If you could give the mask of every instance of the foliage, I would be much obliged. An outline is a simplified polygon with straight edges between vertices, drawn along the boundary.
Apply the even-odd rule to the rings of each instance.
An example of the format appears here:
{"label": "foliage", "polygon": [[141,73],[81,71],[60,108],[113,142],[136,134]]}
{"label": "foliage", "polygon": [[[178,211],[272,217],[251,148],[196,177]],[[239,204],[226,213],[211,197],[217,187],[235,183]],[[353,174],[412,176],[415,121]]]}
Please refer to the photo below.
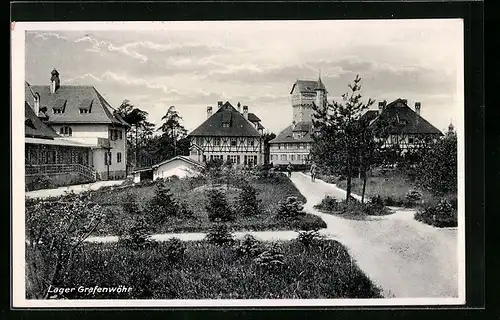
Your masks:
{"label": "foliage", "polygon": [[279,218],[288,219],[296,219],[301,216],[305,215],[305,212],[303,210],[303,204],[294,196],[289,196],[279,202],[279,206],[278,208],[277,215]]}
{"label": "foliage", "polygon": [[185,255],[186,247],[185,243],[178,238],[172,238],[167,241],[166,241],[164,245],[166,250],[166,257],[169,262],[173,263],[177,263],[183,260]]}
{"label": "foliage", "polygon": [[119,239],[119,244],[123,245],[134,250],[143,249],[157,244],[151,237],[150,231],[150,227],[144,217],[137,217],[134,221],[131,227],[122,234]]}
{"label": "foliage", "polygon": [[122,198],[122,211],[128,215],[132,215],[135,216],[141,214],[141,211],[138,204],[136,195],[129,191],[127,192],[126,192]]}
{"label": "foliage", "polygon": [[165,258],[167,249],[165,243],[160,243],[156,246],[142,250],[134,250],[112,243],[86,243],[85,248],[76,257],[76,262],[60,286],[70,287],[76,284],[86,287],[93,287],[97,284],[112,287],[120,283],[133,288],[129,293],[97,293],[91,296],[76,293],[69,299],[160,299],[288,299],[381,298],[381,292],[357,266],[350,257],[346,248],[337,241],[323,240],[319,246],[314,246],[307,250],[297,241],[282,242],[281,248],[284,263],[287,267],[278,272],[268,272],[257,264],[253,258],[245,258],[238,256],[233,246],[217,246],[201,241],[185,242],[186,250],[181,263],[173,264]]}
{"label": "foliage", "polygon": [[57,198],[37,199],[26,199],[25,221],[27,242],[26,255],[26,265],[28,292],[28,298],[46,298],[49,285],[57,285],[63,281],[64,275],[74,262],[73,257],[76,251],[80,250],[85,240],[98,226],[105,216],[105,210],[97,204],[91,201],[87,193],[76,195],[72,193]]}
{"label": "foliage", "polygon": [[223,164],[223,160],[221,159],[212,159],[208,161],[207,161],[205,165],[204,172],[206,174],[213,175],[220,174]]}
{"label": "foliage", "polygon": [[249,216],[258,214],[260,211],[260,205],[261,201],[257,197],[257,192],[255,188],[251,184],[247,183],[242,188],[239,194],[237,206],[238,212],[244,216]]}
{"label": "foliage", "polygon": [[151,219],[155,223],[162,223],[166,221],[169,217],[176,216],[179,211],[179,206],[177,202],[173,197],[172,193],[163,180],[159,180],[156,184],[154,192],[154,196],[148,201],[146,208],[146,213]]}
{"label": "foliage", "polygon": [[307,248],[309,248],[313,245],[319,244],[324,237],[322,235],[321,236],[317,230],[311,230],[307,231],[300,231],[297,240],[301,243]]}
{"label": "foliage", "polygon": [[213,222],[224,222],[233,221],[235,218],[234,213],[231,209],[227,200],[225,193],[215,188],[207,192],[208,203],[205,205],[209,220]]}
{"label": "foliage", "polygon": [[278,272],[283,270],[286,265],[284,261],[284,256],[281,247],[276,243],[272,243],[266,250],[258,255],[254,260],[258,266],[266,271],[274,272]]}
{"label": "foliage", "polygon": [[227,225],[221,223],[219,224],[214,224],[206,236],[206,241],[212,244],[219,245],[230,245],[234,243],[234,239]]}
{"label": "foliage", "polygon": [[319,204],[315,205],[314,207],[321,210],[328,211],[332,212],[338,210],[339,206],[339,203],[336,198],[326,195]]}
{"label": "foliage", "polygon": [[410,190],[407,194],[406,192],[405,199],[406,201],[405,206],[409,207],[413,207],[416,204],[422,200],[422,195],[419,191],[415,190]]}
{"label": "foliage", "polygon": [[450,132],[449,134],[435,142],[430,144],[429,148],[423,149],[422,152],[422,158],[415,171],[415,176],[418,183],[428,190],[438,195],[443,195],[449,193],[456,193],[457,189],[457,139],[456,134]]}
{"label": "foliage", "polygon": [[186,202],[181,202],[179,205],[179,214],[177,214],[181,217],[189,218],[193,218],[194,216],[194,212],[191,210]]}
{"label": "foliage", "polygon": [[351,178],[354,176],[356,167],[364,172],[370,167],[371,163],[375,158],[375,150],[380,147],[382,139],[378,140],[373,139],[376,136],[382,136],[381,132],[377,132],[375,129],[383,128],[382,124],[373,130],[369,125],[368,121],[364,121],[361,116],[363,111],[369,108],[375,101],[369,98],[365,104],[361,100],[361,78],[357,75],[353,84],[348,84],[350,91],[342,95],[342,102],[333,101],[333,103],[322,106],[313,105],[314,115],[313,123],[317,133],[313,137],[314,141],[311,151],[311,156],[314,162],[320,166],[332,168],[336,173],[345,175],[347,179],[347,186],[346,201],[349,202],[351,191]]}
{"label": "foliage", "polygon": [[264,248],[262,243],[250,234],[246,234],[242,240],[238,241],[237,245],[235,246],[235,250],[238,256],[243,257],[254,257],[262,253]]}
{"label": "foliage", "polygon": [[39,175],[30,180],[26,183],[26,191],[31,191],[43,189],[50,189],[55,187],[54,183],[50,177],[46,175]]}
{"label": "foliage", "polygon": [[415,215],[415,219],[424,223],[438,227],[442,228],[445,227],[457,227],[458,223],[457,212],[456,207],[447,199],[443,199],[436,205],[431,205],[425,208],[418,211]]}
{"label": "foliage", "polygon": [[317,208],[323,212],[338,214],[348,217],[364,217],[367,215],[374,215],[378,216],[383,215],[387,215],[392,212],[386,208],[381,198],[377,196],[372,199],[373,202],[367,203],[362,203],[354,199],[348,203],[345,201],[338,202],[337,200],[327,195],[323,198],[321,203],[313,207]]}

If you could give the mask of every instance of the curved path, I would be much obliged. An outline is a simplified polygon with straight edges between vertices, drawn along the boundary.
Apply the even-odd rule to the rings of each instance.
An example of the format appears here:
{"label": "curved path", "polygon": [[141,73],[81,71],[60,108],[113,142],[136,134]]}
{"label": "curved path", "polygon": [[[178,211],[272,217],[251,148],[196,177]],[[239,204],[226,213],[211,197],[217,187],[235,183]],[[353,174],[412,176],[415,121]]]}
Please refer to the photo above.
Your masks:
{"label": "curved path", "polygon": [[456,228],[446,229],[435,228],[421,223],[413,219],[414,211],[395,208],[395,213],[391,215],[382,217],[372,217],[366,220],[352,220],[332,215],[321,213],[314,209],[313,205],[319,203],[326,194],[341,199],[345,198],[345,191],[318,179],[313,184],[309,177],[301,173],[294,173],[291,179],[299,190],[307,199],[305,211],[319,215],[328,225],[327,229],[322,231],[328,238],[335,238],[347,247],[351,255],[360,267],[374,283],[381,287],[387,297],[410,298],[430,298],[434,297],[447,298],[458,297],[458,240]]}

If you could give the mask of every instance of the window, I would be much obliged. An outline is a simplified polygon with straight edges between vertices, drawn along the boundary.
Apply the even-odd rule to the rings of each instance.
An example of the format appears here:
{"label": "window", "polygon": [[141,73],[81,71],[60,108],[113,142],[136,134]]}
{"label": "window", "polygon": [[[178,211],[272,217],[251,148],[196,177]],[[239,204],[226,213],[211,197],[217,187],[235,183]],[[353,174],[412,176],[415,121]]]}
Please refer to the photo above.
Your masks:
{"label": "window", "polygon": [[62,113],[62,109],[57,108],[53,108],[53,113],[56,114],[61,114]]}
{"label": "window", "polygon": [[121,129],[109,129],[109,139],[113,141],[118,140],[118,139],[121,140],[123,139],[123,134]]}
{"label": "window", "polygon": [[249,141],[250,146],[254,146],[255,141],[252,139]]}
{"label": "window", "polygon": [[229,123],[223,123],[222,126],[224,128],[228,128],[229,127]]}
{"label": "window", "polygon": [[237,139],[235,138],[231,138],[230,141],[231,146],[236,146],[237,144]]}
{"label": "window", "polygon": [[122,130],[118,130],[119,138],[121,140],[123,140],[123,134]]}
{"label": "window", "polygon": [[278,149],[281,149],[282,148],[282,144],[280,144],[282,143],[278,144]]}
{"label": "window", "polygon": [[220,146],[221,144],[221,142],[220,137],[215,137],[214,140],[214,146]]}
{"label": "window", "polygon": [[287,155],[286,154],[282,154],[281,157],[281,161],[286,161],[287,159]]}
{"label": "window", "polygon": [[235,164],[239,164],[240,162],[240,156],[236,155],[230,155],[229,157],[228,155],[228,160],[232,162],[231,163]]}
{"label": "window", "polygon": [[89,110],[85,108],[80,108],[80,114],[85,114],[89,113]]}
{"label": "window", "polygon": [[59,133],[63,136],[72,136],[72,131],[71,127],[67,126],[63,126],[62,128],[61,126]]}
{"label": "window", "polygon": [[117,154],[117,163],[121,163],[122,159],[122,154],[123,153],[119,152]]}
{"label": "window", "polygon": [[290,158],[291,161],[295,161],[295,155],[293,154],[291,155],[290,156],[291,160]]}
{"label": "window", "polygon": [[414,142],[414,138],[413,137],[409,137],[408,140],[409,144],[413,144]]}

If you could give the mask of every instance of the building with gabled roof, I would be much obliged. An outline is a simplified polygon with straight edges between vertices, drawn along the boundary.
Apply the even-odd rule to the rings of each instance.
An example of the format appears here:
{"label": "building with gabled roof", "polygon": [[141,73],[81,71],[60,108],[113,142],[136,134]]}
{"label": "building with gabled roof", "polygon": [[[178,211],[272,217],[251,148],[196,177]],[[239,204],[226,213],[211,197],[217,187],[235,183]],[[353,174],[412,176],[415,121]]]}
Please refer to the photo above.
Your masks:
{"label": "building with gabled roof", "polygon": [[313,124],[312,120],[313,114],[313,104],[320,105],[324,105],[327,101],[327,96],[328,92],[321,79],[320,75],[317,80],[298,80],[294,83],[290,92],[292,105],[293,119],[292,124],[279,133],[275,138],[269,142],[270,148],[270,161],[275,165],[281,165],[290,163],[295,165],[308,163],[310,150],[312,142]]}
{"label": "building with gabled roof", "polygon": [[190,148],[190,158],[198,162],[206,162],[212,160],[218,159],[231,162],[238,165],[247,165],[251,166],[262,163],[263,159],[263,145],[262,136],[264,127],[260,123],[260,119],[254,114],[248,112],[248,106],[244,105],[241,111],[241,104],[237,103],[237,109],[228,102],[218,101],[217,109],[214,113],[211,106],[207,107],[207,119],[189,134],[191,143]]}
{"label": "building with gabled roof", "polygon": [[[96,172],[97,179],[103,180],[125,178],[126,174],[126,132],[129,126],[118,113],[93,86],[75,85],[62,85],[58,71],[54,69],[51,73],[50,83],[46,85],[32,85],[25,82],[25,103],[30,106],[37,118],[59,135],[55,139],[64,139],[64,141],[87,146],[93,150],[87,160],[83,160],[83,165],[88,166]],[[59,161],[56,156],[56,165]]]}

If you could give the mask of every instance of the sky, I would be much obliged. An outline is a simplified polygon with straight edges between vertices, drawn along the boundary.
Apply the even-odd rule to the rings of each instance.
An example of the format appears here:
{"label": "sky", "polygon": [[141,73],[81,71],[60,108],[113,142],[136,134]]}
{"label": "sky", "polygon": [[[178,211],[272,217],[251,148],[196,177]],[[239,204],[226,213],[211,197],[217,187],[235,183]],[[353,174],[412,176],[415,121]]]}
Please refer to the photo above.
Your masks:
{"label": "sky", "polygon": [[60,25],[27,31],[25,46],[25,80],[34,85],[49,85],[50,73],[54,67],[59,71],[62,85],[94,85],[113,107],[118,107],[126,98],[135,106],[149,113],[149,120],[157,125],[172,104],[180,114],[188,131],[193,130],[205,120],[207,106],[217,107],[217,100],[229,101],[235,106],[239,102],[260,118],[267,131],[278,133],[292,122],[292,112],[290,91],[296,79],[317,80],[319,73],[328,91],[328,101],[339,100],[357,74],[362,78],[362,94],[365,101],[369,98],[391,102],[398,98],[407,99],[412,109],[416,101],[421,102],[421,115],[443,132],[450,123],[457,123],[463,113],[463,43],[462,22],[458,20],[397,20],[325,21],[265,21],[176,22],[134,25],[89,24],[68,30]]}

